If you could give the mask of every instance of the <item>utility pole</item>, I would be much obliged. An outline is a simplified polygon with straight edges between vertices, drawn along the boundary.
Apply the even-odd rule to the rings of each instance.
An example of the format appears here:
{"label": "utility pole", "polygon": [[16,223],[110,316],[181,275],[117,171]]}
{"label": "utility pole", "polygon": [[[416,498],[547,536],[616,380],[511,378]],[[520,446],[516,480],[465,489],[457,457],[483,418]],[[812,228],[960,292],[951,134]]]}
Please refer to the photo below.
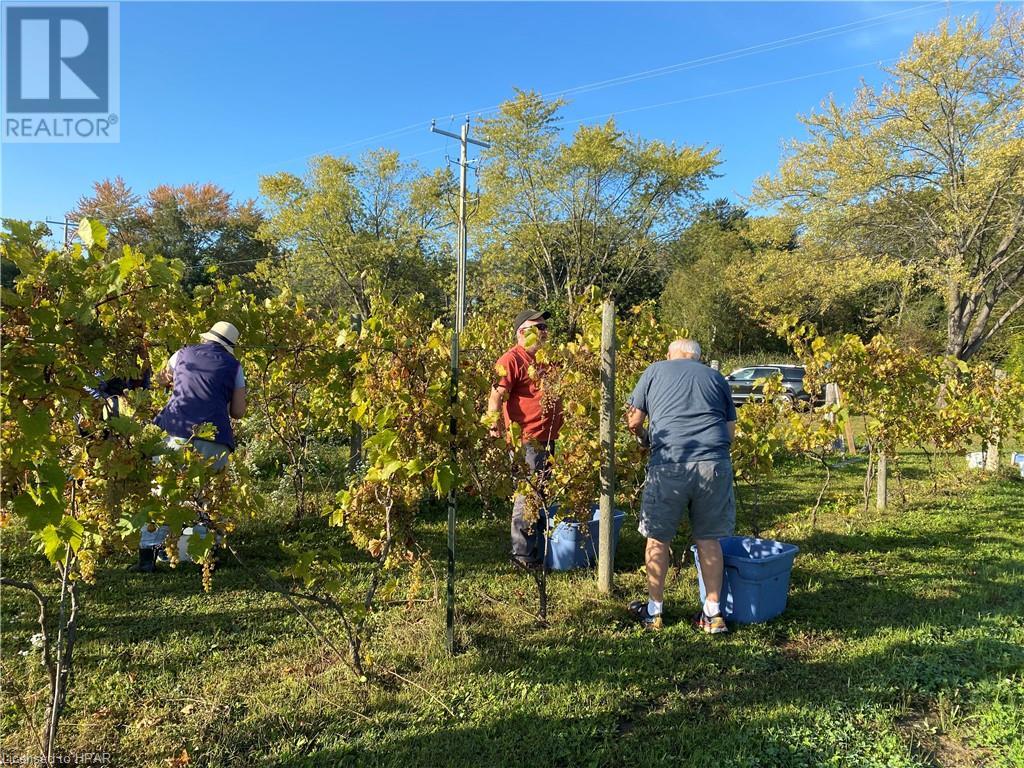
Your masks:
{"label": "utility pole", "polygon": [[69,228],[75,225],[75,223],[66,219],[62,221],[58,221],[46,219],[44,223],[51,224],[62,225],[64,229],[64,244],[66,248],[70,243],[70,237]]}
{"label": "utility pole", "polygon": [[[454,470],[457,466],[457,449],[456,445],[457,429],[456,407],[458,403],[459,387],[458,379],[459,367],[460,336],[464,328],[465,318],[467,230],[467,174],[468,164],[467,151],[469,143],[485,148],[491,146],[485,142],[469,138],[469,120],[468,115],[459,135],[438,129],[432,120],[431,132],[460,140],[460,188],[457,245],[456,304],[452,336],[450,386],[450,459]],[[449,653],[455,654],[454,630],[455,616],[455,532],[457,507],[455,483],[448,493],[448,548],[446,635],[446,643]]]}

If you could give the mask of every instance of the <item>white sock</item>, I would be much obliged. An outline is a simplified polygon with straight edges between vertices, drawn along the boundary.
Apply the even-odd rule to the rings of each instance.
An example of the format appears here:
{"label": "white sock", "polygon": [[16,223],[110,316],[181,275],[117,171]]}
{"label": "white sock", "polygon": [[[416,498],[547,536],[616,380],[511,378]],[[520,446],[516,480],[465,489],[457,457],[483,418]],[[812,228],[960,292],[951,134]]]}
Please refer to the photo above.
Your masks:
{"label": "white sock", "polygon": [[703,610],[706,616],[712,617],[720,613],[720,603],[717,601],[712,601],[709,599],[705,599],[703,606]]}
{"label": "white sock", "polygon": [[656,616],[662,614],[663,608],[663,601],[660,602],[649,599],[647,608],[649,616]]}

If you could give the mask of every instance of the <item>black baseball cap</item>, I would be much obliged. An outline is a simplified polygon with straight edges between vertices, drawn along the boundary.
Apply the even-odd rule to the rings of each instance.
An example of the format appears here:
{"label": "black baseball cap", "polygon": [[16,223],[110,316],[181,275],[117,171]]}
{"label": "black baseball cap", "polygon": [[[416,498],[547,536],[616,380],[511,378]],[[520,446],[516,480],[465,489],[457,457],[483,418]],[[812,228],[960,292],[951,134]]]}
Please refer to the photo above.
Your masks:
{"label": "black baseball cap", "polygon": [[523,323],[534,320],[546,320],[551,317],[551,313],[546,311],[543,312],[531,309],[526,309],[517,315],[513,323],[513,331],[517,332]]}

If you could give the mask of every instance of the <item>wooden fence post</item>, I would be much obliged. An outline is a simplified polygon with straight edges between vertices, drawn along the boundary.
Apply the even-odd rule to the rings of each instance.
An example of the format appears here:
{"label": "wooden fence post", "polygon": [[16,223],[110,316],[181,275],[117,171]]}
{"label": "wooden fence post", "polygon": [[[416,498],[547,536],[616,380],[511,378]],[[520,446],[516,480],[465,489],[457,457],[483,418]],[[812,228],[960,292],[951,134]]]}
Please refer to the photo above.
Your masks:
{"label": "wooden fence post", "polygon": [[600,436],[603,456],[600,480],[601,490],[599,514],[598,579],[599,592],[609,594],[613,585],[614,559],[613,537],[614,533],[615,457],[615,302],[609,299],[603,303],[602,313],[601,364],[601,395]]}

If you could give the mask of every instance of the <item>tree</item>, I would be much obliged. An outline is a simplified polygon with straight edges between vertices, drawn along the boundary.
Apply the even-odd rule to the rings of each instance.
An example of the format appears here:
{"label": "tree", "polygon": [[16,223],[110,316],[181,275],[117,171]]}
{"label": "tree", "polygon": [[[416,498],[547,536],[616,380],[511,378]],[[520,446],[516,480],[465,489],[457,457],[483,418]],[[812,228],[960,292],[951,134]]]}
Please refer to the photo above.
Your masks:
{"label": "tree", "polygon": [[752,217],[721,199],[706,207],[671,248],[679,264],[672,273],[661,296],[662,317],[686,329],[709,350],[721,354],[785,348],[775,332],[784,318],[795,316],[829,330],[868,332],[886,319],[903,273],[899,265],[889,260],[852,257],[844,260],[844,270],[835,270],[833,254],[821,251],[813,241],[804,242],[790,223],[777,217]]}
{"label": "tree", "polygon": [[671,247],[670,252],[675,257],[676,265],[668,279],[660,300],[662,318],[671,324],[688,330],[689,334],[700,342],[708,353],[717,350],[734,352],[738,346],[742,348],[745,335],[750,336],[750,323],[740,310],[731,285],[726,279],[726,271],[734,260],[750,256],[751,249],[742,232],[747,216],[746,211],[723,200],[718,200],[701,210],[696,220]]}
{"label": "tree", "polygon": [[270,217],[260,229],[264,237],[290,249],[273,278],[324,307],[355,312],[365,319],[371,315],[371,295],[378,291],[390,300],[417,292],[426,294],[430,303],[442,302],[440,283],[449,251],[443,232],[450,222],[442,203],[452,181],[443,170],[423,175],[414,164],[402,163],[397,152],[380,150],[366,154],[359,162],[327,155],[312,159],[304,178],[285,172],[262,178],[259,187],[269,203]]}
{"label": "tree", "polygon": [[[558,112],[564,101],[545,101],[537,93],[517,91],[515,98],[505,103],[497,117],[484,122],[482,133],[491,144],[480,178],[484,192],[480,210],[486,226],[480,243],[486,264],[509,284],[512,293],[546,306],[576,307],[592,285],[615,296],[621,306],[658,296],[666,275],[664,255],[666,245],[678,236],[688,217],[688,211],[718,163],[717,150],[649,141],[621,133],[612,119],[602,125],[578,127],[570,142],[561,142]],[[571,331],[577,319],[570,308],[567,326]]]}
{"label": "tree", "polygon": [[127,185],[121,176],[94,182],[92,195],[80,197],[75,208],[66,215],[67,220],[76,220],[86,217],[103,222],[109,233],[110,242],[118,247],[126,245],[138,246],[142,232],[142,223],[146,213],[140,197]]}
{"label": "tree", "polygon": [[235,204],[230,194],[215,184],[189,184],[176,187],[161,185],[151,190],[148,196],[142,248],[148,253],[159,253],[182,260],[187,265],[183,283],[188,290],[198,285],[211,283],[215,279],[250,273],[259,262],[276,257],[276,248],[258,237],[259,226],[263,223],[263,216],[252,199]]}
{"label": "tree", "polygon": [[1006,370],[1011,374],[1024,382],[1024,332],[1018,331],[1011,338],[1009,349],[1004,365]]}
{"label": "tree", "polygon": [[[811,237],[801,236],[788,220],[777,217],[761,217],[748,221],[742,234],[750,252],[730,261],[723,280],[733,293],[736,304],[745,315],[754,319],[763,328],[775,331],[785,318],[795,316],[827,330],[866,333],[875,328],[884,318],[884,306],[892,293],[897,292],[905,272],[897,262],[883,255],[873,258],[854,253],[843,254],[836,248],[829,248]],[[837,261],[841,261],[842,269],[836,269]]]}
{"label": "tree", "polygon": [[893,67],[884,69],[893,79],[880,90],[864,85],[848,109],[829,99],[822,111],[804,118],[810,137],[791,144],[777,177],[760,180],[755,201],[780,203],[783,214],[806,228],[806,238],[844,257],[893,257],[944,296],[947,319],[946,353],[964,359],[976,354],[1024,304],[1024,143],[1024,13],[1001,10],[987,34],[974,19],[945,22],[934,32],[916,37],[909,52]]}
{"label": "tree", "polygon": [[93,194],[79,199],[75,210],[68,214],[69,218],[91,217],[109,224],[111,243],[119,247],[129,245],[148,253],[158,253],[170,258],[180,260],[186,265],[181,284],[188,289],[213,282],[217,276],[226,277],[250,273],[259,261],[275,257],[276,248],[256,236],[264,218],[252,199],[235,204],[230,193],[215,184],[160,185],[151,190],[143,201],[120,177],[95,183]]}

